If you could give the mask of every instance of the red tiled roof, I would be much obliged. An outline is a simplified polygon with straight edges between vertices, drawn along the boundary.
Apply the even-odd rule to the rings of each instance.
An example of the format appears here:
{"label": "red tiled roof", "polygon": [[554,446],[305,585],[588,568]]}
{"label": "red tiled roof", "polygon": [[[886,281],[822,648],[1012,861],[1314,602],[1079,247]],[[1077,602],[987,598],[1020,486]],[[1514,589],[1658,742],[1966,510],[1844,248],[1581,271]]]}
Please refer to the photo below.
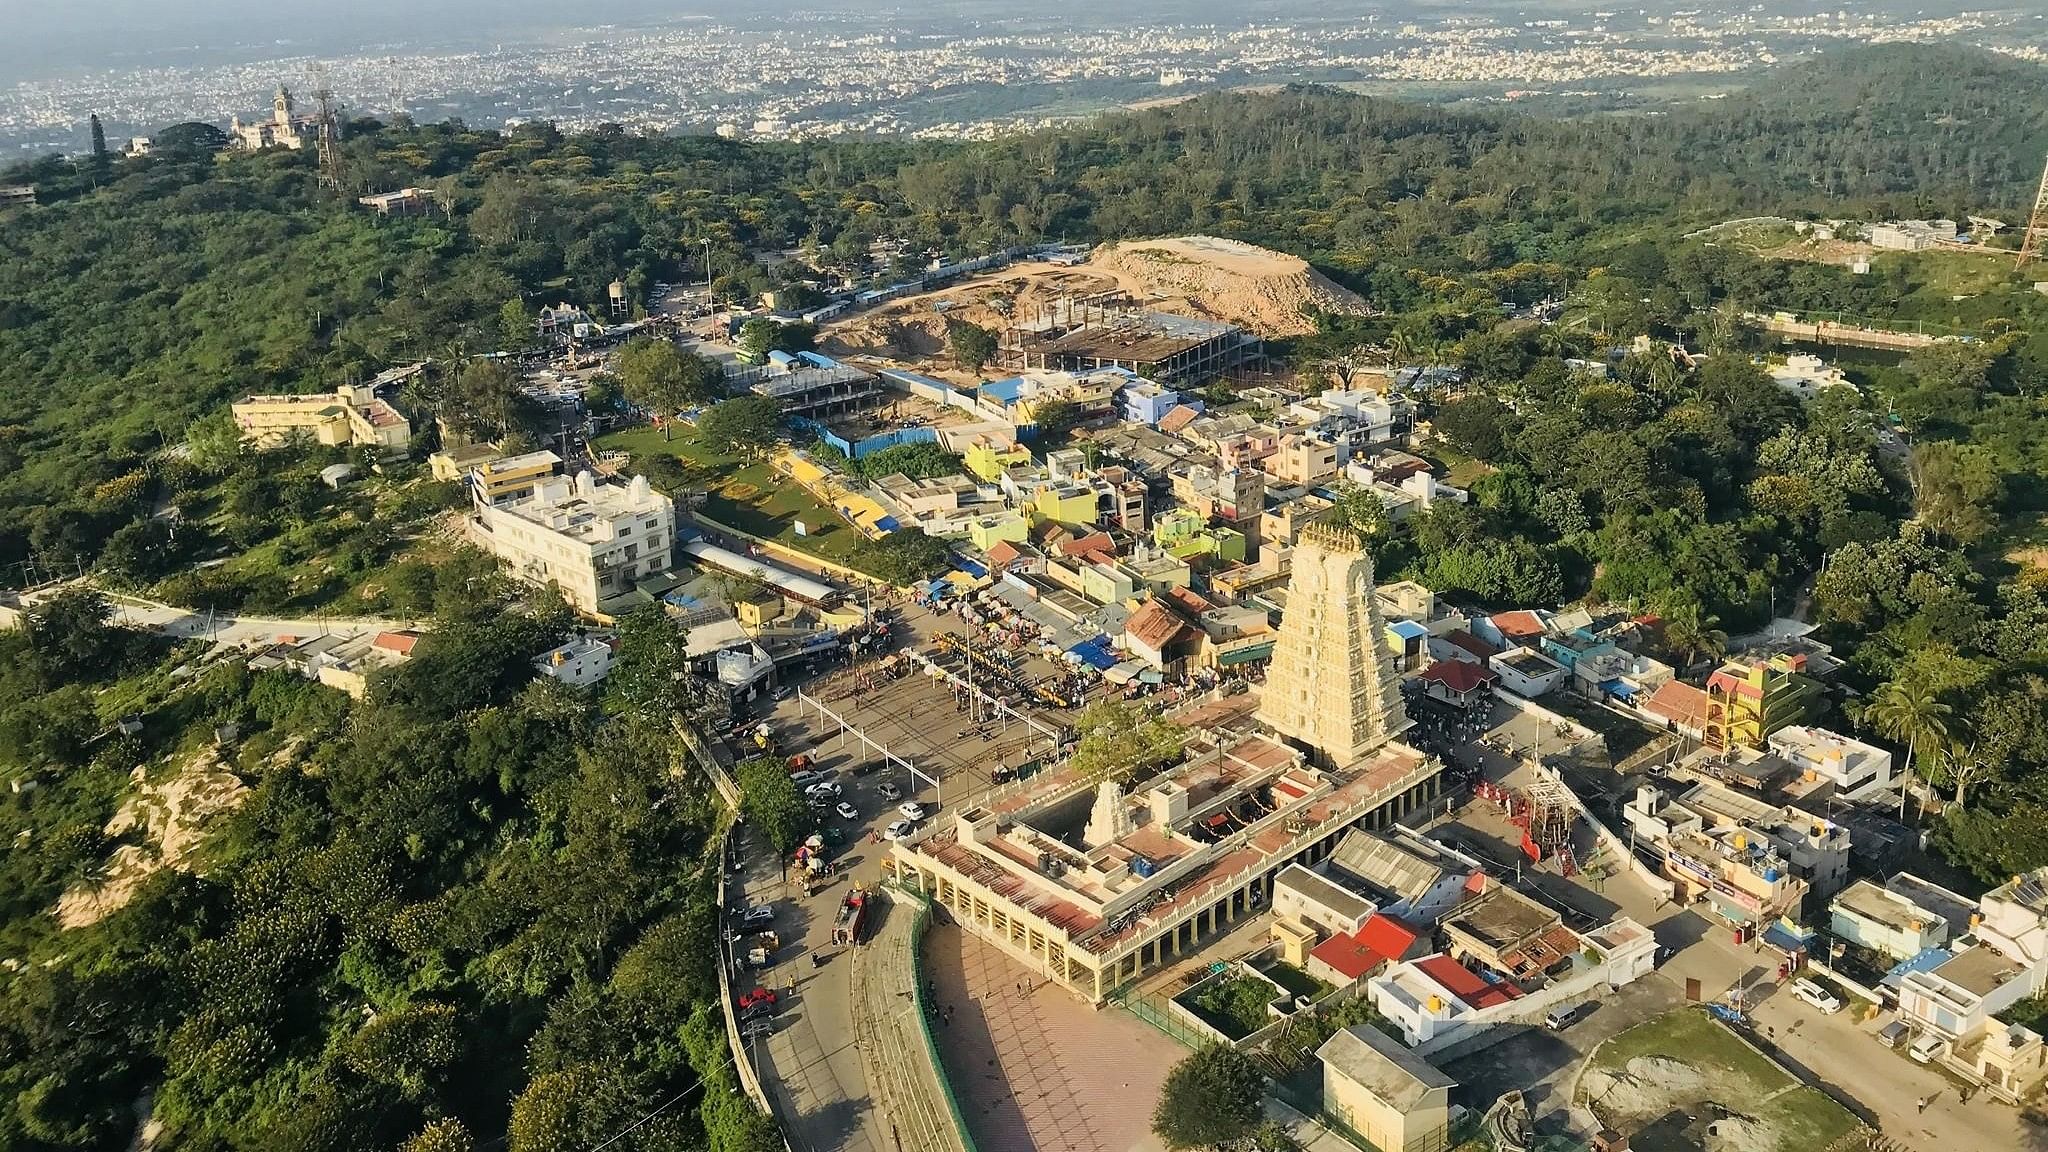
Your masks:
{"label": "red tiled roof", "polygon": [[1358,934],[1347,934],[1333,937],[1317,945],[1309,954],[1349,980],[1356,980],[1372,971],[1388,959],[1363,942]]}
{"label": "red tiled roof", "polygon": [[1097,552],[1102,552],[1114,555],[1114,541],[1105,533],[1097,531],[1078,538],[1058,542],[1054,547],[1063,555],[1071,557]]}
{"label": "red tiled roof", "polygon": [[1546,630],[1540,618],[1533,611],[1519,610],[1494,615],[1490,619],[1493,624],[1504,636],[1517,638],[1530,637],[1540,637]]}
{"label": "red tiled roof", "polygon": [[1391,960],[1399,960],[1413,947],[1419,938],[1417,931],[1395,918],[1375,912],[1357,932],[1360,940],[1375,951]]}
{"label": "red tiled roof", "polygon": [[421,637],[418,633],[408,632],[381,632],[372,641],[372,647],[389,651],[402,656],[409,656]]}
{"label": "red tiled roof", "polygon": [[987,551],[987,556],[992,563],[999,565],[1007,565],[1021,557],[1023,553],[1013,542],[1005,540],[997,543]]}
{"label": "red tiled roof", "polygon": [[1502,652],[1500,648],[1466,630],[1461,629],[1446,634],[1442,637],[1447,643],[1464,651],[1483,661]]}
{"label": "red tiled roof", "polygon": [[1416,968],[1460,1000],[1475,1009],[1482,1009],[1520,998],[1520,991],[1508,985],[1488,983],[1446,955],[1440,954],[1415,962]]}
{"label": "red tiled roof", "polygon": [[1490,669],[1470,661],[1451,659],[1436,661],[1421,673],[1421,679],[1442,684],[1449,691],[1460,694],[1468,694],[1497,680],[1497,674]]}
{"label": "red tiled roof", "polygon": [[1644,710],[1668,721],[1697,727],[1704,723],[1708,702],[1707,693],[1698,687],[1676,680],[1671,680],[1659,686],[1643,706]]}
{"label": "red tiled roof", "polygon": [[1192,615],[1197,616],[1214,608],[1212,603],[1193,590],[1184,586],[1178,586],[1166,592],[1166,597]]}
{"label": "red tiled roof", "polygon": [[1376,913],[1355,933],[1334,936],[1318,945],[1310,954],[1350,980],[1355,980],[1369,973],[1382,964],[1400,960],[1418,939],[1418,934],[1396,919]]}
{"label": "red tiled roof", "polygon": [[1125,635],[1155,651],[1162,650],[1187,630],[1187,625],[1157,600],[1147,602],[1128,618],[1125,625]]}
{"label": "red tiled roof", "polygon": [[1161,417],[1157,426],[1160,431],[1169,434],[1176,434],[1200,416],[1200,411],[1188,405],[1182,404],[1174,407]]}

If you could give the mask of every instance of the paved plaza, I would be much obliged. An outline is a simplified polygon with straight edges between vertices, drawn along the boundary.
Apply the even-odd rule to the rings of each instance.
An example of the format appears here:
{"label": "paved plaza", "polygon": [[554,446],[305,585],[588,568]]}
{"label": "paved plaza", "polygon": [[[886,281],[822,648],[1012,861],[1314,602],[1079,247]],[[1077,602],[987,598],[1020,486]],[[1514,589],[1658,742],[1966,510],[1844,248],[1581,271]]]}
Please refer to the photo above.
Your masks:
{"label": "paved plaza", "polygon": [[1036,979],[988,942],[949,923],[932,927],[924,944],[928,976],[936,985],[936,1000],[951,1016],[935,1033],[960,1106],[980,1152],[1151,1152],[1161,1147],[1150,1130],[1152,1112],[1166,1074],[1188,1051],[1119,1009],[1093,1009],[1058,987]]}

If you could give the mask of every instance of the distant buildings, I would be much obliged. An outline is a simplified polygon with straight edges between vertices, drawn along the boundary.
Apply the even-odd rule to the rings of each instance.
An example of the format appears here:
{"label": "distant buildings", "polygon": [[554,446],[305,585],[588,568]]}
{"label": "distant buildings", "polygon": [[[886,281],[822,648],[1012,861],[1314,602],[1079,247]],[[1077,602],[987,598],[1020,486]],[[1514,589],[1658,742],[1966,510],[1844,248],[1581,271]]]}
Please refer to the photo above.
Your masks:
{"label": "distant buildings", "polygon": [[344,385],[332,393],[301,395],[249,395],[231,405],[232,415],[245,440],[260,447],[275,447],[301,435],[326,446],[365,446],[387,451],[402,451],[410,444],[411,424],[394,406],[378,397],[374,384]]}
{"label": "distant buildings", "polygon": [[1867,240],[1874,248],[1905,251],[1919,251],[1958,242],[1958,228],[1955,221],[1947,219],[1907,220],[1875,224],[1867,230]]}
{"label": "distant buildings", "polygon": [[408,187],[394,191],[361,196],[358,200],[359,205],[370,208],[379,215],[387,216],[396,215],[400,216],[425,213],[433,206],[431,190]]}
{"label": "distant buildings", "polygon": [[281,86],[276,91],[271,118],[244,123],[237,114],[231,121],[229,134],[231,145],[252,152],[276,146],[297,151],[318,137],[319,117],[298,114],[291,91]]}
{"label": "distant buildings", "polygon": [[505,563],[513,575],[536,584],[553,586],[580,612],[600,616],[607,601],[632,592],[638,579],[664,571],[670,566],[675,534],[674,505],[667,496],[653,491],[644,477],[636,477],[627,485],[599,485],[587,471],[573,478],[549,477],[533,487],[528,495],[501,505],[475,504],[468,523],[470,539]]}

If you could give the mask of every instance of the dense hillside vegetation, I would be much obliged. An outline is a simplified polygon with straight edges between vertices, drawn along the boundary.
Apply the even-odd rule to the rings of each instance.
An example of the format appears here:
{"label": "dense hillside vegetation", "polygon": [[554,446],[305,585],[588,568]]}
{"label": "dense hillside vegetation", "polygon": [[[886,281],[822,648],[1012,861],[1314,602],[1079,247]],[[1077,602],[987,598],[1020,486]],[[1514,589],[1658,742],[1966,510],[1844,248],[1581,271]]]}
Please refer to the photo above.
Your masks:
{"label": "dense hillside vegetation", "polygon": [[[1955,865],[1987,879],[2048,860],[2048,573],[2038,551],[2048,499],[2048,306],[2000,260],[1970,267],[1892,262],[1869,276],[1679,238],[1728,215],[2019,213],[2048,145],[2048,96],[2038,67],[1947,49],[1894,46],[1785,71],[1740,96],[1676,116],[1562,122],[1414,107],[1315,89],[1203,99],[973,147],[876,141],[787,145],[357,122],[346,149],[361,187],[430,186],[446,212],[382,221],[319,189],[308,154],[220,155],[176,144],[135,162],[41,161],[7,178],[37,182],[43,203],[0,220],[0,580],[93,567],[113,582],[158,582],[208,548],[326,568],[318,582],[345,582],[383,560],[391,524],[425,519],[443,496],[421,488],[379,500],[320,488],[312,456],[241,453],[219,413],[238,392],[318,390],[417,357],[447,360],[521,341],[524,311],[559,298],[594,303],[616,275],[634,288],[709,272],[736,295],[772,285],[753,250],[812,247],[816,263],[851,267],[879,237],[961,254],[1016,241],[1217,232],[1307,256],[1383,309],[1279,346],[1309,380],[1368,347],[1466,368],[1471,385],[1426,411],[1474,497],[1379,537],[1381,565],[1478,604],[1601,601],[1659,613],[1680,663],[1705,660],[1774,610],[1807,609],[1845,658],[1856,702],[1831,720],[1903,747],[1950,805],[1934,828]],[[734,1095],[713,992],[715,805],[672,755],[671,721],[703,707],[668,631],[633,621],[605,698],[530,683],[528,659],[567,625],[476,569],[387,591],[386,605],[438,619],[415,660],[376,680],[366,701],[112,628],[92,596],[68,596],[0,640],[0,767],[28,787],[0,794],[0,938],[0,1149],[127,1148],[147,1098],[163,1152],[378,1149],[585,1152],[662,1105],[613,1149],[765,1149],[772,1137]],[[248,790],[186,870],[158,871],[102,920],[61,928],[58,899],[105,885],[109,819],[132,791],[216,767]],[[1860,389],[1801,406],[1751,363],[1763,344],[1742,313],[1777,306],[1938,323],[1974,337],[1854,371]],[[492,381],[440,372],[408,388],[409,406],[474,421]],[[1701,365],[1633,354],[1602,380],[1565,366],[1644,332],[1700,350]],[[1567,293],[1566,323],[1505,322],[1500,305]],[[153,514],[172,505],[217,516],[171,542]],[[220,603],[291,607],[293,590],[243,585]],[[222,578],[186,572],[168,587],[210,604]]]}

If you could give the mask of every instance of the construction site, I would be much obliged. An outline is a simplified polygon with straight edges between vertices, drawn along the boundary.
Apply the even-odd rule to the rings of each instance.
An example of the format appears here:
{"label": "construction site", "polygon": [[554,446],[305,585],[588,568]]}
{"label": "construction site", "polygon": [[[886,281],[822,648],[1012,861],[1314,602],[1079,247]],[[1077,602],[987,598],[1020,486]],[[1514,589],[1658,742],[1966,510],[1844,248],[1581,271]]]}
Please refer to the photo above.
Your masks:
{"label": "construction site", "polygon": [[948,325],[961,320],[1003,335],[999,364],[1014,370],[1121,365],[1163,381],[1195,382],[1257,363],[1265,339],[1313,332],[1315,314],[1368,314],[1367,301],[1323,276],[1297,257],[1233,240],[1192,236],[1104,245],[1091,252],[1086,263],[1026,261],[826,323],[820,348],[830,355],[902,363],[954,384],[977,384],[980,375],[954,363],[947,349]]}
{"label": "construction site", "polygon": [[1181,316],[1139,308],[1119,291],[1083,297],[1064,297],[1005,329],[998,348],[1002,366],[1015,370],[1060,370],[1081,372],[1105,368],[1121,368],[1168,385],[1199,384],[1254,364],[1264,356],[1261,338],[1229,323]]}

